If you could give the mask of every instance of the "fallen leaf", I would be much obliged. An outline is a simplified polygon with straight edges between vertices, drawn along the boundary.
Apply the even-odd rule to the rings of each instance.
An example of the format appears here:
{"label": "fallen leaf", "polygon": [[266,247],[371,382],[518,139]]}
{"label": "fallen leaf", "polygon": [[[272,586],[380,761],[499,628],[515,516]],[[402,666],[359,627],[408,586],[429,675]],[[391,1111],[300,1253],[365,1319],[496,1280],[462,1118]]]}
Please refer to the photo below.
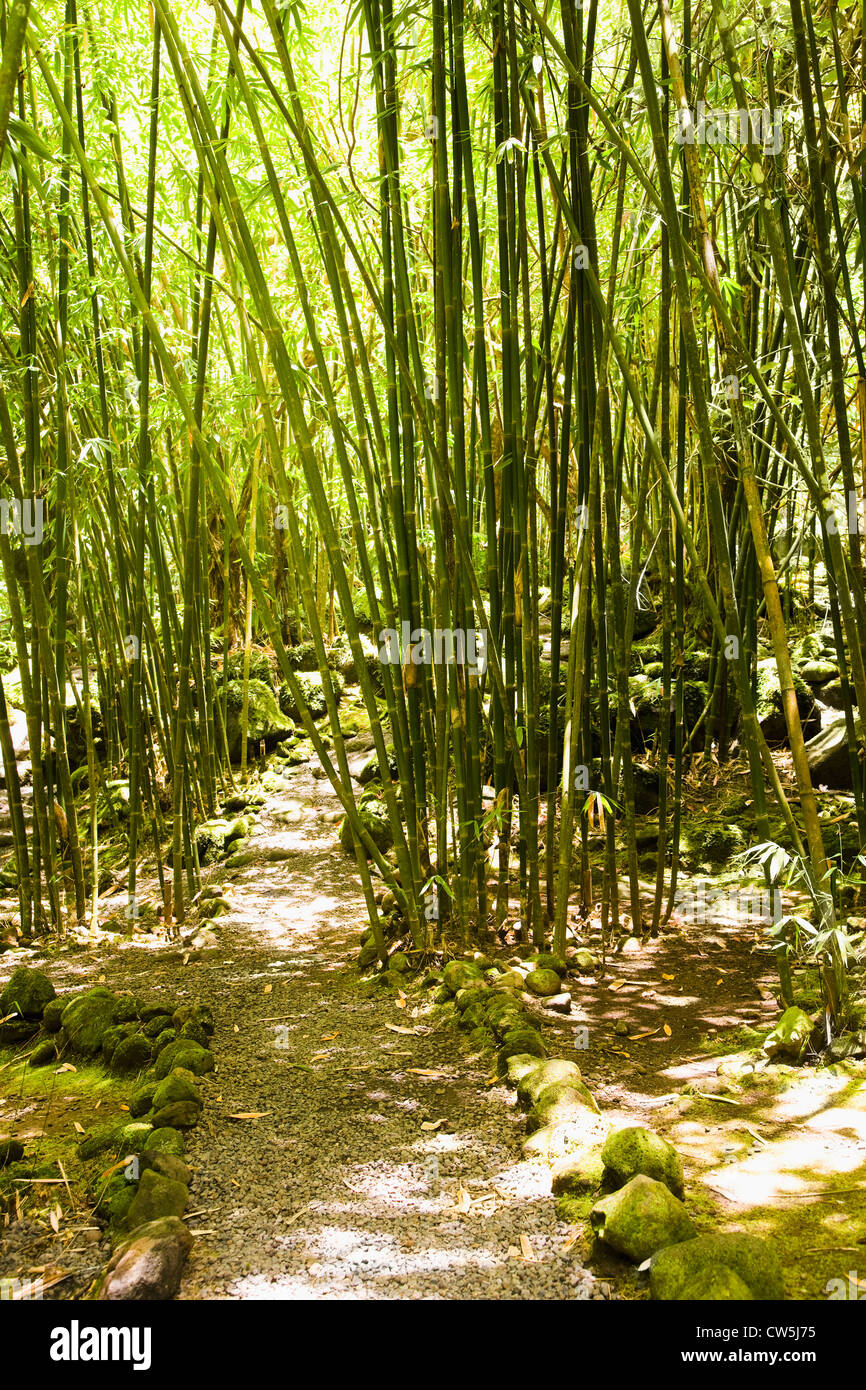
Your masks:
{"label": "fallen leaf", "polygon": [[57,1068],[55,1074],[66,1072],[71,1072],[75,1073],[78,1069],[72,1064],[68,1062]]}
{"label": "fallen leaf", "polygon": [[671,1027],[667,1024],[663,1024],[663,1031],[666,1036],[671,1037],[672,1033]]}
{"label": "fallen leaf", "polygon": [[408,1068],[407,1074],[415,1075],[433,1080],[447,1079],[447,1073],[427,1068]]}
{"label": "fallen leaf", "polygon": [[271,993],[273,988],[272,984],[268,983],[264,987],[263,993],[266,995]]}
{"label": "fallen leaf", "polygon": [[524,1260],[528,1262],[535,1262],[536,1258],[534,1254],[530,1240],[524,1233],[519,1236],[522,1255]]}
{"label": "fallen leaf", "polygon": [[620,989],[624,986],[625,982],[623,981],[618,981],[610,984],[609,988],[612,992]]}
{"label": "fallen leaf", "polygon": [[310,1059],[311,1062],[314,1062],[327,1059],[331,1056],[331,1052],[323,1052],[313,1055]]}
{"label": "fallen leaf", "polygon": [[425,1131],[435,1131],[439,1129],[444,1122],[442,1119],[434,1121],[425,1121],[421,1122],[420,1128]]}
{"label": "fallen leaf", "polygon": [[415,1028],[402,1026],[386,1023],[385,1028],[396,1033],[403,1035],[415,1035],[417,1031]]}
{"label": "fallen leaf", "polygon": [[568,1251],[573,1247],[577,1240],[579,1235],[579,1229],[575,1228],[571,1233],[562,1247],[563,1253]]}
{"label": "fallen leaf", "polygon": [[669,981],[673,981],[675,978],[675,976],[671,974],[662,974],[662,979]]}
{"label": "fallen leaf", "polygon": [[57,1209],[52,1209],[49,1214],[49,1222],[53,1231],[58,1234],[59,1228],[59,1221]]}
{"label": "fallen leaf", "polygon": [[643,1031],[632,1035],[628,1035],[628,1040],[633,1041],[642,1040],[655,1035],[660,1031],[660,1027],[655,1029]]}
{"label": "fallen leaf", "polygon": [[329,1034],[321,1035],[320,1040],[325,1041],[330,1041],[337,1038],[342,1035],[339,1031]]}
{"label": "fallen leaf", "polygon": [[73,1124],[76,1131],[81,1134],[85,1133],[84,1127],[78,1122],[74,1120]]}
{"label": "fallen leaf", "polygon": [[229,1114],[227,1118],[238,1120],[253,1120],[264,1117],[273,1113],[271,1110],[264,1112],[241,1112]]}

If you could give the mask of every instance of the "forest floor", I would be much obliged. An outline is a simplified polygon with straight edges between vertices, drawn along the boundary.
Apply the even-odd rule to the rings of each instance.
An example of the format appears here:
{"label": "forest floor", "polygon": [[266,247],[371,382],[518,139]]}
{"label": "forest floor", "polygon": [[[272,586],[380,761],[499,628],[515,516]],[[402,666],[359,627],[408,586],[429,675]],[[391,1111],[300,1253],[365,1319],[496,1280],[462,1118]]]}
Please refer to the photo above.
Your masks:
{"label": "forest floor", "polygon": [[[189,1138],[187,1157],[195,1172],[190,1227],[196,1238],[182,1284],[181,1299],[386,1298],[641,1298],[646,1278],[593,1242],[587,1226],[559,1219],[547,1165],[522,1159],[523,1118],[487,1055],[477,1054],[417,981],[396,994],[361,976],[355,961],[365,913],[353,862],[338,847],[335,797],[328,783],[303,767],[265,801],[245,868],[208,871],[211,881],[226,884],[233,911],[211,924],[219,948],[192,952],[157,939],[40,956],[17,950],[0,959],[0,981],[22,962],[47,966],[58,991],[86,983],[207,1002],[214,1012],[216,1072],[202,1079],[205,1114]],[[735,920],[709,928],[678,922],[634,954],[613,955],[601,977],[570,977],[575,1010],[565,1017],[536,1005],[550,1054],[575,1058],[603,1113],[614,1125],[644,1123],[674,1142],[686,1164],[687,1206],[699,1229],[749,1230],[781,1241],[788,1298],[820,1298],[830,1277],[846,1275],[866,1246],[866,1067],[770,1068],[744,1085],[728,1085],[715,1074],[722,1055],[743,1047],[742,1028],[770,1028],[778,1014],[771,957],[755,953],[755,933]],[[81,1211],[66,1211],[56,1233],[42,1218],[9,1226],[0,1237],[0,1275],[73,1270],[53,1296],[80,1297],[97,1254],[98,1235]],[[21,1105],[21,1091],[0,1072],[0,1132],[39,1135],[49,1102]],[[57,1110],[72,1145],[93,1101],[73,1092]],[[109,1086],[99,1101],[102,1122],[121,1099]],[[575,1050],[583,1026],[589,1046]]]}

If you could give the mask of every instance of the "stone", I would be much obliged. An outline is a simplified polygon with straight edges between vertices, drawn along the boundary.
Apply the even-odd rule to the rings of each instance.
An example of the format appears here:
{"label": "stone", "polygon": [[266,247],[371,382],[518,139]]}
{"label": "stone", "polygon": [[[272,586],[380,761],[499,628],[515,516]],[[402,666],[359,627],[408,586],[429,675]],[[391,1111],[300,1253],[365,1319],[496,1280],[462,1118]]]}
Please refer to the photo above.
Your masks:
{"label": "stone", "polygon": [[53,1038],[47,1038],[38,1043],[31,1053],[29,1059],[30,1067],[36,1067],[46,1065],[57,1061],[57,1055],[56,1046]]}
{"label": "stone", "polygon": [[148,1139],[154,1128],[150,1123],[139,1120],[133,1120],[118,1131],[117,1140],[119,1151],[128,1155],[138,1151],[145,1146]]}
{"label": "stone", "polygon": [[20,1161],[24,1155],[24,1147],[20,1141],[13,1139],[0,1139],[0,1168],[4,1167],[8,1164]]}
{"label": "stone", "polygon": [[152,1055],[152,1045],[149,1039],[142,1033],[138,1032],[122,1040],[117,1046],[111,1058],[111,1069],[120,1073],[138,1072],[146,1068],[150,1063]]}
{"label": "stone", "polygon": [[[207,1049],[209,1042],[209,1035],[203,1024],[199,1020],[191,1019],[183,1024],[178,1035],[182,1039],[189,1039],[196,1042],[202,1047]],[[204,933],[200,933],[196,938],[196,946],[204,945]],[[216,938],[212,937],[215,944]],[[212,932],[207,935],[213,936]]]}
{"label": "stone", "polygon": [[776,1301],[784,1298],[784,1288],[781,1268],[777,1254],[771,1243],[758,1237],[742,1233],[702,1235],[663,1250],[653,1262],[650,1273],[650,1288],[653,1299],[671,1301],[691,1297],[690,1290],[700,1274],[721,1267],[732,1270],[749,1290],[753,1299],[761,1301]]}
{"label": "stone", "polygon": [[499,1075],[505,1075],[509,1058],[519,1054],[531,1054],[543,1058],[547,1055],[542,1039],[536,1031],[530,1028],[516,1028],[507,1034],[498,1054],[498,1065]]}
{"label": "stone", "polygon": [[42,1014],[42,1023],[47,1032],[52,1033],[58,1032],[61,1026],[62,1013],[69,1002],[68,997],[55,997],[47,1003]]}
{"label": "stone", "polygon": [[172,1026],[172,1018],[170,1014],[160,1013],[147,1020],[143,1025],[141,1030],[145,1037],[154,1040],[159,1036],[162,1031]]}
{"label": "stone", "polygon": [[553,1058],[539,1063],[518,1083],[517,1092],[518,1101],[528,1107],[535,1104],[544,1090],[553,1083],[564,1079],[581,1081],[581,1073],[576,1064],[565,1059]]}
{"label": "stone", "polygon": [[541,997],[554,995],[560,993],[560,978],[556,971],[548,969],[539,969],[531,971],[526,977],[525,985],[530,992]]}
{"label": "stone", "polygon": [[808,1015],[797,1006],[790,1006],[782,1015],[778,1023],[763,1041],[762,1049],[766,1057],[793,1057],[796,1061],[802,1056],[811,1035],[813,1025]]}
{"label": "stone", "polygon": [[0,1024],[0,1045],[14,1045],[28,1040],[40,1031],[40,1026],[38,1020],[13,1015]]}
{"label": "stone", "polygon": [[118,1024],[136,1022],[139,1017],[139,1005],[137,1000],[134,996],[127,994],[121,994],[116,997],[115,1010],[115,1019]]}
{"label": "stone", "polygon": [[153,1058],[156,1058],[161,1051],[171,1043],[175,1042],[177,1038],[177,1034],[175,1028],[165,1028],[157,1037],[153,1042],[152,1053]]}
{"label": "stone", "polygon": [[[813,783],[816,787],[825,786],[832,789],[852,790],[852,778],[847,727],[843,716],[831,722],[805,744],[805,748]],[[855,720],[855,726],[858,740],[863,740],[863,725]]]}
{"label": "stone", "polygon": [[683,1205],[664,1184],[640,1174],[615,1192],[597,1201],[590,1212],[590,1223],[595,1234],[614,1250],[638,1264],[665,1247],[688,1241],[696,1234],[691,1220]]}
{"label": "stone", "polygon": [[67,1005],[61,1017],[62,1028],[73,1049],[85,1055],[94,1055],[101,1050],[103,1035],[115,1024],[116,1002],[112,992],[100,985],[83,994],[75,996]]}
{"label": "stone", "polygon": [[412,969],[411,962],[408,955],[402,951],[395,951],[389,959],[389,969],[402,973],[410,973]]}
{"label": "stone", "polygon": [[100,1127],[83,1138],[76,1147],[77,1156],[83,1160],[88,1160],[108,1151],[117,1151],[119,1139],[119,1126],[115,1124]]}
{"label": "stone", "polygon": [[167,1216],[181,1217],[186,1209],[189,1196],[188,1189],[184,1184],[148,1168],[142,1171],[138,1189],[124,1220],[124,1228],[132,1232],[137,1227]]}
{"label": "stone", "polygon": [[158,1085],[152,1095],[152,1108],[156,1111],[172,1103],[190,1101],[201,1107],[202,1099],[192,1072],[182,1067],[176,1067]]}
{"label": "stone", "polygon": [[593,973],[598,969],[599,963],[597,956],[590,950],[582,948],[576,951],[573,958],[575,965],[582,971],[587,974]]}
{"label": "stone", "polygon": [[152,1114],[152,1122],[155,1129],[167,1127],[177,1129],[191,1128],[197,1123],[200,1116],[202,1107],[200,1103],[189,1100],[171,1102]]}
{"label": "stone", "polygon": [[608,1181],[617,1188],[622,1187],[639,1173],[662,1183],[677,1197],[682,1199],[684,1192],[683,1164],[680,1156],[669,1142],[646,1128],[637,1126],[624,1128],[611,1133],[605,1143],[602,1156]]}
{"label": "stone", "polygon": [[513,1086],[517,1085],[529,1075],[534,1070],[543,1064],[543,1059],[531,1054],[517,1054],[508,1058],[506,1072],[508,1083]]}
{"label": "stone", "polygon": [[16,1013],[26,1018],[41,1018],[45,1008],[56,996],[55,988],[47,975],[40,971],[25,966],[21,966],[15,971],[0,995],[0,1016]]}
{"label": "stone", "polygon": [[679,1301],[752,1301],[753,1296],[748,1286],[733,1269],[727,1266],[720,1265],[702,1269],[687,1288],[679,1294]]}
{"label": "stone", "polygon": [[527,1115],[527,1131],[531,1133],[546,1126],[579,1121],[587,1115],[598,1115],[598,1109],[590,1092],[579,1080],[565,1078],[547,1085]]}
{"label": "stone", "polygon": [[446,965],[443,972],[442,981],[443,987],[448,990],[451,995],[456,995],[458,991],[466,985],[469,980],[482,980],[482,972],[474,962],[453,960]]}
{"label": "stone", "polygon": [[198,1076],[214,1070],[214,1060],[213,1053],[191,1039],[180,1038],[160,1051],[155,1062],[156,1079],[162,1080],[176,1067],[183,1067]]}
{"label": "stone", "polygon": [[359,969],[365,969],[374,964],[378,958],[378,949],[372,937],[361,948],[358,954],[357,961]]}
{"label": "stone", "polygon": [[186,1226],[178,1218],[171,1216],[140,1226],[129,1239],[119,1246],[110,1260],[95,1298],[102,1301],[126,1301],[171,1300],[178,1291],[184,1264],[192,1244],[192,1238]]}
{"label": "stone", "polygon": [[527,964],[536,970],[554,970],[561,979],[565,976],[567,969],[565,962],[551,953],[545,952],[540,952],[528,958]]}
{"label": "stone", "polygon": [[596,1192],[601,1184],[604,1174],[604,1166],[601,1155],[601,1145],[595,1144],[586,1146],[562,1159],[555,1165],[552,1176],[552,1192],[554,1196],[581,1196]]}
{"label": "stone", "polygon": [[132,1117],[137,1118],[148,1113],[153,1107],[153,1100],[157,1088],[155,1083],[149,1083],[140,1087],[134,1092],[129,1101],[129,1112]]}
{"label": "stone", "polygon": [[572,1004],[572,997],[570,993],[566,992],[562,992],[544,999],[545,1007],[561,1014],[567,1014],[571,1012]]}
{"label": "stone", "polygon": [[[375,799],[369,799],[358,806],[357,811],[362,825],[380,853],[385,853],[393,846],[393,834],[387,810],[384,804]],[[339,834],[340,845],[345,852],[354,856],[354,837],[348,816],[343,818]]]}
{"label": "stone", "polygon": [[106,1180],[100,1178],[95,1205],[96,1212],[115,1228],[119,1227],[124,1220],[136,1194],[136,1184],[128,1180],[123,1170],[114,1173]]}
{"label": "stone", "polygon": [[[286,715],[291,715],[291,710],[281,710],[273,691],[264,681],[252,679],[248,683],[247,736],[248,748],[257,754],[259,743],[263,741],[269,749],[294,732],[294,723]],[[237,761],[241,755],[242,733],[243,680],[229,680],[219,687],[218,695],[226,700],[226,735],[230,759]]]}
{"label": "stone", "polygon": [[183,1157],[185,1146],[182,1134],[177,1130],[171,1127],[155,1128],[148,1137],[145,1153],[164,1152],[172,1154],[179,1157]]}
{"label": "stone", "polygon": [[192,1169],[179,1157],[171,1153],[154,1150],[148,1150],[140,1156],[140,1170],[150,1169],[177,1182],[189,1186],[192,1179]]}

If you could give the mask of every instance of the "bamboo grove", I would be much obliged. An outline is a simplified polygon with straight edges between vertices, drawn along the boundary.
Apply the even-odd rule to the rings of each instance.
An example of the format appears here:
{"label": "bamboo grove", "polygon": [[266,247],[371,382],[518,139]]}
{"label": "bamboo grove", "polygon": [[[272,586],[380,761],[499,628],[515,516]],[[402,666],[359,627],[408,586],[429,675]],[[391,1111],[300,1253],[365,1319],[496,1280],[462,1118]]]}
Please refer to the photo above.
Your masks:
{"label": "bamboo grove", "polygon": [[[827,1008],[839,1012],[846,964],[789,651],[805,606],[823,602],[836,645],[860,849],[866,830],[857,710],[866,708],[866,580],[857,502],[866,488],[862,164],[866,81],[861,8],[787,0],[746,4],[532,0],[368,0],[319,12],[274,0],[128,6],[73,0],[38,8],[4,0],[0,78],[0,407],[4,640],[19,676],[32,764],[32,820],[0,681],[0,733],[25,933],[96,919],[100,894],[98,796],[119,775],[129,779],[127,892],[133,904],[142,864],[156,865],[167,919],[180,925],[200,884],[193,831],[249,767],[228,761],[224,669],[238,651],[246,684],[256,642],[272,648],[306,731],[346,812],[378,949],[386,953],[373,892],[382,877],[394,893],[417,951],[485,937],[517,906],[526,936],[563,951],[570,911],[601,909],[604,930],[658,931],[676,894],[684,779],[694,762],[740,758],[750,777],[754,840],[767,841],[774,816],[803,860],[816,903]],[[335,643],[350,652],[374,741],[393,856],[380,850],[357,802],[331,670]],[[638,625],[649,607],[661,639],[659,723],[642,768],[634,766],[629,679]],[[775,659],[791,764],[787,795],[756,714],[756,660],[765,648]],[[640,882],[635,780],[649,768],[660,807],[655,884]],[[484,661],[421,659],[420,633],[484,634]],[[307,708],[291,652],[311,642],[328,709],[321,720]],[[686,712],[689,653],[698,632],[710,651],[707,698],[697,717]],[[696,110],[739,113],[735,137],[693,138]],[[602,881],[588,870],[589,821],[598,811],[605,838]],[[77,769],[69,761],[67,685],[85,741]],[[394,659],[381,659],[382,632],[401,634]]]}

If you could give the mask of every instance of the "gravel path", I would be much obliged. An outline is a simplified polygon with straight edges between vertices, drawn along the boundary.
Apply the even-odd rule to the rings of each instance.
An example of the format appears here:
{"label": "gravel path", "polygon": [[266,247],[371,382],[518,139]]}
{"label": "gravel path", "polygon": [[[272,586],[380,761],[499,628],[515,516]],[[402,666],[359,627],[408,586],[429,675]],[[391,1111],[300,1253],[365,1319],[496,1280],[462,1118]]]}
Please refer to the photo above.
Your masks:
{"label": "gravel path", "polygon": [[[523,1128],[507,1088],[490,1084],[489,1062],[467,1057],[464,1040],[455,1030],[432,1026],[422,997],[411,991],[405,1010],[376,986],[363,986],[353,960],[365,916],[352,862],[340,851],[329,815],[337,804],[327,784],[304,772],[292,776],[291,797],[269,796],[253,846],[264,847],[270,862],[241,869],[234,882],[234,912],[217,923],[221,953],[185,969],[191,993],[214,1008],[217,1072],[205,1080],[206,1109],[187,1149],[195,1174],[191,1226],[198,1234],[181,1288],[181,1299],[386,1298],[602,1298],[608,1288],[582,1267],[565,1225],[557,1221],[546,1169],[519,1161]],[[291,856],[275,863],[269,857],[278,848]],[[266,1111],[256,1120],[229,1117]]]}

